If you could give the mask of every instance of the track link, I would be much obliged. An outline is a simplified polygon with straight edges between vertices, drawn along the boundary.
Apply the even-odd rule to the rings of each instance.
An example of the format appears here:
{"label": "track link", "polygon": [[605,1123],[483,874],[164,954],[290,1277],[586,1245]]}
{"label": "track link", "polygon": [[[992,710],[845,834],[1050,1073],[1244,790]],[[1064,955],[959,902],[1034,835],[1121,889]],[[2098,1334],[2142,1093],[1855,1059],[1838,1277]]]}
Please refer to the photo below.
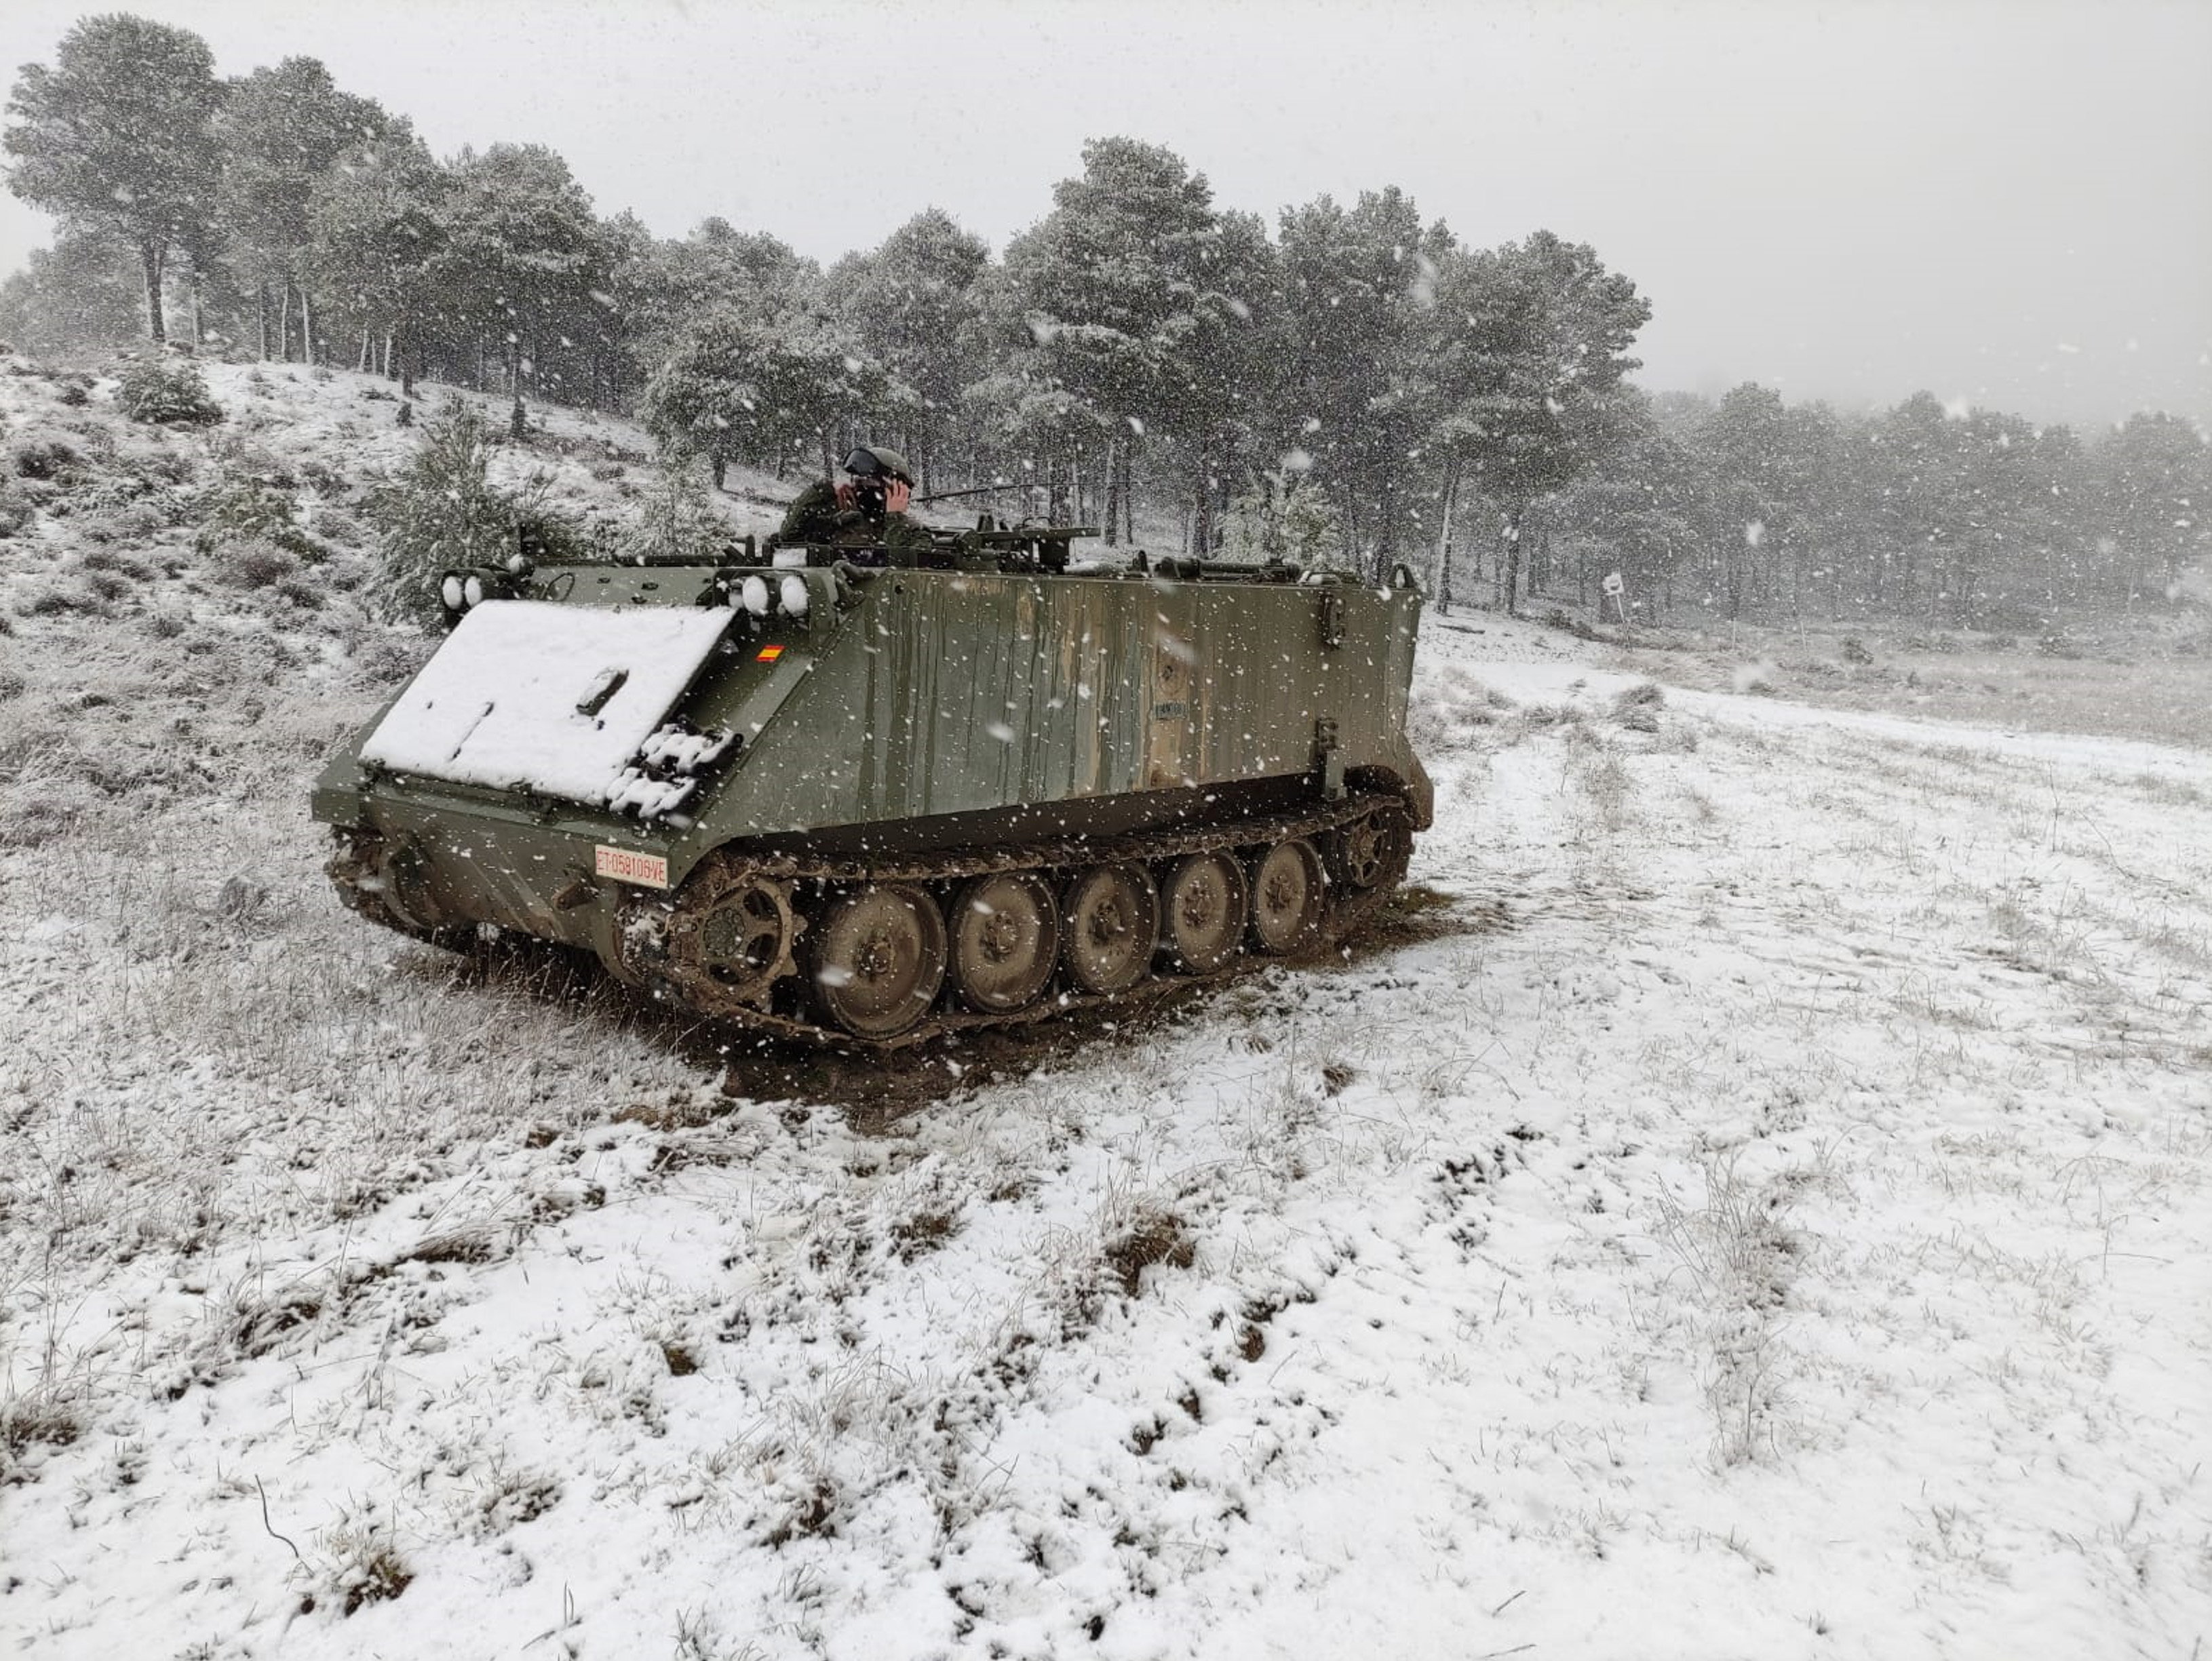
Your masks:
{"label": "track link", "polygon": [[[1138,1005],[1179,991],[1230,981],[1270,964],[1310,961],[1334,949],[1384,903],[1404,876],[1412,841],[1412,815],[1397,797],[1367,795],[1304,812],[1194,828],[879,859],[818,859],[788,854],[717,853],[708,881],[696,874],[672,896],[641,896],[629,903],[621,921],[623,967],[658,997],[705,1019],[804,1045],[876,1052],[902,1051],[956,1033],[1037,1025],[1081,1010]],[[1291,955],[1243,955],[1224,968],[1197,974],[1154,966],[1133,987],[1110,994],[1083,993],[1059,969],[1037,1000],[1019,1010],[993,1014],[963,1008],[947,983],[923,1018],[891,1037],[868,1038],[788,1011],[805,983],[797,974],[779,975],[769,994],[756,985],[738,991],[683,962],[667,949],[672,931],[698,925],[686,906],[752,875],[813,896],[817,913],[823,897],[858,884],[908,883],[941,895],[967,879],[990,873],[1030,870],[1044,875],[1058,892],[1078,871],[1103,864],[1140,863],[1152,866],[1206,851],[1243,854],[1295,838],[1309,838],[1326,851],[1340,833],[1364,830],[1364,884],[1347,881],[1325,856],[1325,900],[1319,924],[1307,946]],[[1383,849],[1378,869],[1372,850]]]}

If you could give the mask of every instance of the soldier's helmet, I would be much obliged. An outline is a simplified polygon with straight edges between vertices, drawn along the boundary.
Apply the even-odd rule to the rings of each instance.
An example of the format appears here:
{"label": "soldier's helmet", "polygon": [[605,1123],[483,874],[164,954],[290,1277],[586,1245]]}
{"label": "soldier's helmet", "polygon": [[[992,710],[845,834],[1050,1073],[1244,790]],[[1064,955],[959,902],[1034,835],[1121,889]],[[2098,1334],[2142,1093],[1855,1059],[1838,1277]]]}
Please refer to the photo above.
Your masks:
{"label": "soldier's helmet", "polygon": [[902,453],[884,446],[864,446],[853,449],[842,461],[842,470],[863,484],[873,484],[879,489],[886,480],[895,479],[912,488],[915,482],[912,469]]}

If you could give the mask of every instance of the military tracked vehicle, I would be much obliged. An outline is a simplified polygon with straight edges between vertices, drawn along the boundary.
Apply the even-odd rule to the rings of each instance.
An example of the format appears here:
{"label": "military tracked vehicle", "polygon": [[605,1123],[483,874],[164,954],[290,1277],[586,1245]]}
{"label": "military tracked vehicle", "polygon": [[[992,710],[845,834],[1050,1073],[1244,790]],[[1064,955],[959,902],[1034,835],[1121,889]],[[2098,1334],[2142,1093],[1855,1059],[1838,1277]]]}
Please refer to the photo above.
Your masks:
{"label": "military tracked vehicle", "polygon": [[684,563],[490,567],[448,573],[439,585],[453,630],[416,677],[325,769],[312,803],[338,842],[328,870],[348,906],[404,934],[458,945],[492,927],[592,950],[612,973],[703,1018],[803,1040],[885,1050],[966,1028],[1026,1022],[1311,954],[1340,940],[1388,897],[1431,813],[1431,786],[1404,732],[1420,596],[1402,567],[1380,589],[1334,573],[1173,559],[1086,567],[1069,557],[1075,532],[985,521],[918,549],[784,548],[765,561],[750,539]]}

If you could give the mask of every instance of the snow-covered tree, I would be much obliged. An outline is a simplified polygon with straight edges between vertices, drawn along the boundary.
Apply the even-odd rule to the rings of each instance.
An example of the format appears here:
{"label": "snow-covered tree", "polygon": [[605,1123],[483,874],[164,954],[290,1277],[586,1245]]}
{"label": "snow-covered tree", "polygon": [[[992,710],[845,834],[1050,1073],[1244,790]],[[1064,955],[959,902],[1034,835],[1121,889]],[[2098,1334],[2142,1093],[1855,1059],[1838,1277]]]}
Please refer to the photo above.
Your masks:
{"label": "snow-covered tree", "polygon": [[825,474],[832,470],[840,439],[864,420],[896,403],[905,394],[864,358],[854,338],[826,318],[798,310],[765,319],[731,306],[707,313],[687,329],[647,384],[643,400],[643,417],[659,441],[673,452],[706,457],[719,484],[730,461],[743,459],[782,464],[811,452]]}
{"label": "snow-covered tree", "polygon": [[0,281],[0,338],[39,353],[56,353],[127,338],[143,327],[145,314],[137,252],[109,231],[64,231],[57,236],[52,248],[30,250],[24,268]]}
{"label": "snow-covered tree", "polygon": [[1435,360],[1425,336],[1440,264],[1449,258],[1455,244],[1446,227],[1424,225],[1414,201],[1395,187],[1363,192],[1350,209],[1325,195],[1281,215],[1280,229],[1284,293],[1283,340],[1289,374],[1280,412],[1281,443],[1310,459],[1310,481],[1328,496],[1344,536],[1346,556],[1379,567],[1395,555],[1408,523],[1409,476],[1434,409]]}
{"label": "snow-covered tree", "polygon": [[315,184],[307,203],[311,240],[306,265],[317,282],[354,315],[385,334],[387,361],[409,391],[431,334],[438,326],[448,245],[447,208],[453,182],[401,121],[380,139],[343,153]]}
{"label": "snow-covered tree", "polygon": [[1628,352],[1651,309],[1626,277],[1608,272],[1592,249],[1540,230],[1522,242],[1449,258],[1437,290],[1437,391],[1442,408],[1436,439],[1476,489],[1502,505],[1505,520],[1501,597],[1509,611],[1514,607],[1521,569],[1520,532],[1528,506],[1566,484],[1614,441],[1620,429],[1616,405],[1626,375],[1640,365]]}
{"label": "snow-covered tree", "polygon": [[984,315],[977,282],[990,262],[988,245],[934,207],[908,220],[872,252],[849,255],[830,270],[823,284],[827,303],[872,361],[882,365],[915,395],[908,429],[896,433],[919,467],[925,490],[942,447],[956,427],[960,395],[988,349],[980,336]]}
{"label": "snow-covered tree", "polygon": [[224,94],[206,43],[192,32],[124,14],[85,18],[62,37],[54,66],[24,65],[6,108],[10,119],[0,142],[12,160],[6,168],[9,187],[21,200],[54,214],[67,227],[112,233],[133,247],[140,261],[148,333],[156,343],[167,338],[161,300],[164,273],[173,251],[210,246],[221,165],[213,125]]}
{"label": "snow-covered tree", "polygon": [[396,136],[397,124],[375,101],[339,91],[325,65],[310,58],[291,58],[273,69],[261,68],[232,83],[215,128],[223,156],[217,204],[219,222],[236,271],[253,287],[260,356],[270,356],[270,289],[282,295],[277,317],[280,355],[291,356],[291,306],[298,295],[302,357],[313,359],[315,315],[307,282],[314,229],[311,212],[317,189],[335,162],[350,152],[373,151]]}
{"label": "snow-covered tree", "polygon": [[2115,543],[2130,597],[2163,593],[2175,585],[2183,569],[2212,555],[2212,452],[2194,424],[2168,414],[2137,414],[2112,431],[2094,447],[2094,462],[2100,488],[2102,533]]}
{"label": "snow-covered tree", "polygon": [[1221,230],[1207,181],[1169,149],[1118,136],[1085,143],[1083,174],[1054,185],[1053,211],[1011,245],[1006,256],[1011,291],[1035,340],[1036,378],[1072,392],[1109,424],[1114,435],[1106,502],[1109,541],[1127,513],[1133,453],[1152,427],[1172,430],[1178,396],[1188,385],[1175,356],[1199,325],[1194,308],[1216,289],[1207,267],[1220,252]]}
{"label": "snow-covered tree", "polygon": [[500,143],[478,153],[465,149],[450,167],[451,189],[444,203],[444,240],[438,261],[439,279],[465,333],[472,337],[481,367],[489,356],[501,363],[507,391],[520,397],[526,386],[559,388],[562,358],[579,334],[592,325],[593,292],[604,282],[602,246],[592,203],[558,154],[543,146]]}

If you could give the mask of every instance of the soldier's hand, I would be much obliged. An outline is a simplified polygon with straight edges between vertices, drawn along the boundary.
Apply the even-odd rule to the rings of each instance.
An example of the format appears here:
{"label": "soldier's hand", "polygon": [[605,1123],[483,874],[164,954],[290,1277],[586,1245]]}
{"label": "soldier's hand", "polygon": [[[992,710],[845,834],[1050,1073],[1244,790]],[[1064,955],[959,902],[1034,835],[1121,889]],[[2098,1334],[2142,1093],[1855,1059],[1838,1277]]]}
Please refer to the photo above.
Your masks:
{"label": "soldier's hand", "polygon": [[885,494],[886,512],[894,513],[906,512],[911,499],[911,487],[902,481],[894,478],[887,482]]}

